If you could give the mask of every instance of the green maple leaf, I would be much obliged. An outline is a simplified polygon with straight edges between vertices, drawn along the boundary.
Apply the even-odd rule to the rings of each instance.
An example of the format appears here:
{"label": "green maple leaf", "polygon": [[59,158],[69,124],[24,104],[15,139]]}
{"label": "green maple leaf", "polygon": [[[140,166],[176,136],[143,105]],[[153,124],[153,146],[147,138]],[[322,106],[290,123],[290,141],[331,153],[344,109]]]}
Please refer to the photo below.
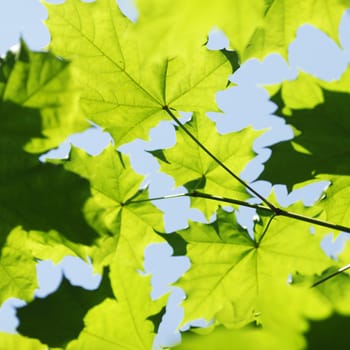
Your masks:
{"label": "green maple leaf", "polygon": [[13,228],[20,226],[27,231],[37,231],[48,232],[54,230],[71,241],[90,244],[97,235],[86,223],[80,212],[81,207],[89,195],[88,183],[77,176],[64,170],[62,167],[50,164],[44,164],[40,163],[37,156],[24,152],[21,148],[21,142],[4,144],[12,137],[19,139],[24,138],[21,133],[22,128],[27,132],[26,123],[18,125],[12,113],[20,119],[25,117],[34,129],[37,115],[36,111],[27,109],[7,103],[1,105],[0,109],[4,112],[1,119],[2,128],[0,132],[7,136],[2,139],[4,143],[0,146],[0,156],[4,162],[0,172],[1,183],[0,188],[0,202],[2,223],[1,236],[1,244]]}
{"label": "green maple leaf", "polygon": [[324,306],[324,300],[319,300],[308,286],[303,288],[285,284],[271,283],[268,293],[261,294],[258,299],[259,313],[258,323],[251,323],[244,327],[230,329],[220,326],[212,327],[210,334],[207,329],[193,329],[193,332],[184,332],[181,345],[174,347],[177,349],[189,349],[193,350],[203,348],[210,350],[219,348],[224,350],[229,349],[235,344],[235,348],[240,349],[258,350],[263,349],[284,349],[289,350],[302,349],[306,348],[306,340],[303,335],[307,330],[309,326],[307,316],[319,320],[329,316],[330,309]]}
{"label": "green maple leaf", "polygon": [[80,287],[73,286],[64,278],[60,286],[56,291],[45,298],[38,298],[26,305],[17,309],[17,316],[21,323],[17,329],[20,334],[37,339],[51,347],[64,347],[70,340],[75,339],[83,328],[83,318],[90,308],[101,303],[107,298],[113,298],[113,294],[111,289],[107,272],[105,271],[102,281],[98,289],[92,291],[86,290]]}
{"label": "green maple leaf", "polygon": [[[319,97],[313,100],[315,104],[322,99],[324,103],[318,103],[314,109],[304,108],[287,111],[286,121],[292,126],[295,136],[291,141],[282,142],[272,146],[272,156],[265,165],[264,172],[260,175],[260,179],[266,179],[274,183],[285,183],[289,190],[295,187],[300,187],[312,181],[323,180],[331,181],[331,185],[326,192],[326,197],[317,204],[325,210],[327,219],[342,225],[349,225],[349,200],[350,169],[347,159],[349,155],[348,150],[350,146],[348,134],[350,127],[348,120],[348,105],[349,97],[348,93],[323,90],[318,86],[319,92],[315,94]],[[287,102],[295,106],[304,107],[301,101],[296,96],[288,95]],[[300,83],[308,92],[308,87],[314,91],[318,88],[315,84],[307,85]],[[281,164],[286,164],[287,159],[287,166],[281,167]],[[278,95],[275,99],[280,101]]]}
{"label": "green maple leaf", "polygon": [[[175,146],[162,152],[153,152],[161,162],[161,170],[166,173],[174,177],[177,186],[185,185],[189,191],[200,189],[207,193],[242,200],[250,198],[244,187],[224,171],[218,163],[206,154],[203,151],[198,145],[190,141],[188,137],[181,128],[177,128],[177,141]],[[234,173],[238,175],[242,172],[248,162],[254,158],[255,154],[251,148],[254,140],[262,132],[256,132],[249,128],[233,134],[223,135],[219,135],[215,127],[215,123],[211,122],[204,114],[194,114],[191,121],[185,124],[186,128]],[[208,218],[212,215],[218,206],[217,202],[210,201],[197,198],[192,198],[192,204],[202,210]]]}
{"label": "green maple leaf", "polygon": [[88,250],[94,261],[95,268],[109,263],[115,254],[120,237],[126,237],[134,247],[134,255],[137,259],[139,266],[143,266],[143,257],[144,249],[148,244],[163,241],[154,233],[154,229],[162,231],[163,213],[148,201],[148,190],[139,190],[143,177],[137,174],[132,170],[128,159],[115,150],[114,146],[110,145],[99,156],[90,156],[83,151],[73,147],[68,161],[63,161],[65,169],[75,173],[89,181],[91,190],[91,196],[83,208],[86,219],[93,228],[104,235],[96,242],[96,246]]}
{"label": "green maple leaf", "polygon": [[47,23],[52,36],[51,49],[57,54],[71,60],[75,69],[77,80],[84,91],[82,97],[82,104],[89,118],[111,133],[117,146],[139,137],[147,138],[149,129],[154,126],[162,119],[170,117],[163,108],[169,108],[183,111],[204,110],[217,110],[214,98],[214,92],[225,88],[231,70],[231,64],[221,52],[211,52],[204,47],[194,50],[189,61],[179,56],[152,57],[143,51],[143,42],[149,39],[140,31],[134,32],[132,23],[121,14],[114,0],[102,0],[91,3],[85,3],[78,0],[70,0],[60,5],[45,4],[50,14]]}
{"label": "green maple leaf", "polygon": [[276,95],[272,98],[279,106],[283,113],[287,116],[293,115],[293,110],[308,109],[312,109],[318,105],[325,103],[324,91],[339,92],[348,93],[350,84],[350,68],[348,67],[342,75],[340,79],[336,81],[327,82],[306,73],[300,71],[297,78],[293,80],[283,81],[283,83],[273,86],[266,86],[267,89],[271,89],[271,95]]}
{"label": "green maple leaf", "polygon": [[315,275],[302,275],[298,273],[293,276],[293,284],[297,286],[306,286],[308,287],[313,286],[312,291],[315,297],[319,299],[323,307],[327,307],[329,316],[333,312],[343,315],[350,315],[350,284],[349,267],[350,245],[346,242],[343,250],[337,258],[338,266],[332,266],[321,272],[321,274]]}
{"label": "green maple leaf", "polygon": [[[326,257],[320,247],[320,237],[309,234],[309,225],[302,222],[296,222],[291,225],[289,219],[282,217],[276,217],[269,223],[267,217],[261,215],[262,223],[256,226],[256,237],[254,241],[236,222],[233,213],[229,214],[219,209],[217,221],[212,224],[204,224],[192,223],[189,229],[177,232],[187,243],[187,252],[192,264],[191,268],[180,280],[177,285],[183,288],[188,298],[182,303],[185,310],[184,323],[198,318],[212,319],[215,315],[220,322],[226,324],[245,324],[254,319],[254,314],[257,310],[257,299],[269,294],[271,288],[278,285],[285,284],[289,274],[296,270],[305,273],[309,271],[316,272],[330,264],[330,260]],[[298,205],[294,205],[290,210],[299,209]]]}
{"label": "green maple leaf", "polygon": [[[326,346],[322,346],[316,339],[318,326],[323,327],[322,332],[327,339],[334,339],[334,329],[328,329],[326,325],[335,325],[342,320],[346,323],[348,318],[330,317],[334,310],[346,316],[349,312],[348,302],[349,292],[348,287],[350,277],[346,274],[340,274],[310,289],[314,283],[320,281],[338,269],[332,266],[318,275],[305,276],[298,273],[292,276],[292,284],[282,285],[271,280],[271,284],[267,293],[261,293],[257,302],[259,313],[258,324],[253,323],[238,329],[226,329],[221,326],[213,325],[210,330],[193,329],[193,332],[184,332],[181,344],[174,348],[179,349],[199,349],[204,347],[208,349],[229,349],[233,342],[237,349],[286,349],[291,350],[309,348],[315,348],[316,341],[320,349],[329,349],[329,343],[325,341]],[[226,314],[229,310],[224,310]]]}
{"label": "green maple leaf", "polygon": [[[91,3],[68,0],[62,5],[48,5],[53,52],[70,60],[71,64],[48,53],[31,53],[23,43],[19,54],[9,54],[0,61],[0,302],[11,295],[30,301],[35,287],[35,259],[51,258],[58,262],[65,253],[91,257],[97,270],[109,264],[114,298],[110,293],[94,294],[93,303],[80,289],[71,304],[72,291],[65,283],[54,295],[25,307],[29,315],[19,328],[23,333],[35,336],[53,346],[63,346],[68,350],[91,349],[151,349],[156,331],[151,321],[159,317],[166,298],[156,301],[150,299],[150,278],[142,275],[145,247],[163,240],[153,231],[162,231],[162,213],[150,204],[147,190],[140,190],[142,178],[131,171],[128,159],[115,151],[115,146],[147,135],[150,128],[171,115],[173,110],[199,111],[185,127],[238,175],[254,155],[249,146],[258,135],[250,130],[220,137],[203,112],[217,109],[213,93],[226,86],[228,74],[238,66],[237,56],[231,53],[231,62],[227,59],[228,52],[210,52],[201,46],[210,28],[216,25],[225,31],[242,59],[254,56],[261,57],[273,51],[285,54],[300,25],[307,22],[315,25],[337,40],[339,18],[350,3],[346,0],[311,2],[287,0],[245,1],[220,0],[205,6],[199,1],[139,0],[142,20],[134,26],[119,11],[114,0],[101,0]],[[220,329],[205,340],[184,343],[180,348],[215,348],[234,343],[237,348],[295,349],[303,344],[300,335],[306,328],[305,317],[323,318],[332,307],[348,315],[348,274],[341,275],[307,292],[286,284],[287,277],[294,271],[313,276],[332,264],[320,248],[321,234],[310,235],[308,224],[280,216],[272,217],[261,213],[253,240],[236,222],[234,215],[219,209],[216,222],[206,225],[195,223],[167,240],[176,243],[176,252],[187,250],[192,266],[178,284],[186,293],[184,322],[203,317],[231,327],[239,327],[253,321],[262,322],[264,329],[244,329],[233,332]],[[268,162],[263,176],[296,187],[312,181],[329,180],[331,184],[326,196],[313,211],[296,204],[290,209],[311,216],[326,213],[327,218],[349,226],[349,184],[347,108],[349,77],[347,72],[341,82],[332,85],[322,84],[304,76],[304,80],[286,83],[281,94],[289,110],[284,111],[295,131],[295,139],[273,147],[273,158]],[[175,177],[178,185],[184,185],[190,190],[202,189],[215,195],[244,200],[248,197],[244,187],[225,175],[215,162],[187,139],[178,128],[178,144],[172,149],[153,152],[162,162],[162,169]],[[79,98],[88,117],[112,133],[116,143],[95,158],[73,148],[69,160],[39,163],[37,155],[56,145],[72,132],[87,127],[79,107]],[[42,349],[41,344],[19,336],[7,336],[0,334],[0,346]],[[217,209],[217,203],[195,198],[193,202],[209,216]],[[42,316],[52,310],[50,321],[64,323],[61,333],[49,328]],[[190,42],[198,43],[189,51],[181,52]],[[331,319],[329,325],[339,325],[339,320]],[[288,159],[289,167],[280,167]]]}
{"label": "green maple leaf", "polygon": [[[317,336],[317,326],[324,325],[322,332],[327,339],[334,337],[335,329],[327,329],[326,325],[332,325],[341,320],[347,322],[347,318],[332,317],[329,321],[328,317],[332,314],[334,309],[344,315],[349,313],[348,301],[349,295],[348,288],[349,276],[341,274],[313,288],[309,288],[313,283],[329,275],[335,268],[330,268],[315,276],[305,276],[298,274],[293,276],[291,285],[274,284],[270,286],[269,293],[265,293],[258,298],[258,303],[260,316],[258,325],[254,324],[238,329],[226,329],[222,326],[212,327],[212,332],[205,330],[195,330],[183,334],[182,343],[175,349],[199,349],[204,347],[208,349],[229,349],[233,342],[237,349],[283,349],[294,350],[314,347]],[[329,349],[329,343],[324,342],[328,346],[322,346],[317,342],[320,349]]]}

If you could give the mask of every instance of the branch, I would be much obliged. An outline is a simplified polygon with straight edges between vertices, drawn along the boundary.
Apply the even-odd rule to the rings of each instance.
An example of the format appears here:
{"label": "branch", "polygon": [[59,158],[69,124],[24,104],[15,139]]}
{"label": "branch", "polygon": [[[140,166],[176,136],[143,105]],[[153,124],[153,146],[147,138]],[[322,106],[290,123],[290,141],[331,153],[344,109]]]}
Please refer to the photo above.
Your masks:
{"label": "branch", "polygon": [[348,233],[350,233],[350,227],[348,227],[318,219],[287,211],[279,208],[274,207],[274,209],[263,205],[256,204],[252,204],[239,200],[204,193],[196,191],[191,192],[158,197],[145,199],[141,200],[131,200],[124,204],[131,204],[148,201],[167,199],[183,197],[196,197],[223,202],[226,203],[234,204],[252,208],[269,212],[275,216],[282,216],[292,218],[296,220],[302,221],[321,226],[329,228]]}
{"label": "branch", "polygon": [[274,210],[268,207],[261,205],[252,204],[245,202],[233,199],[222,197],[217,196],[196,191],[192,192],[185,195],[192,197],[200,197],[230,203],[236,204],[257,209],[262,210],[268,211],[275,216],[282,216],[287,217],[321,226],[345,232],[350,233],[350,227],[343,226],[338,224],[331,223],[326,221],[314,218],[291,212],[279,208],[275,208],[278,210]]}
{"label": "branch", "polygon": [[271,213],[275,213],[271,208],[261,205],[256,204],[252,204],[239,200],[208,194],[196,191],[188,193],[183,193],[150,198],[139,200],[130,200],[125,203],[125,205],[133,204],[143,202],[160,200],[176,198],[185,197],[196,197],[228,203],[239,205],[256,209],[263,210],[267,211]]}

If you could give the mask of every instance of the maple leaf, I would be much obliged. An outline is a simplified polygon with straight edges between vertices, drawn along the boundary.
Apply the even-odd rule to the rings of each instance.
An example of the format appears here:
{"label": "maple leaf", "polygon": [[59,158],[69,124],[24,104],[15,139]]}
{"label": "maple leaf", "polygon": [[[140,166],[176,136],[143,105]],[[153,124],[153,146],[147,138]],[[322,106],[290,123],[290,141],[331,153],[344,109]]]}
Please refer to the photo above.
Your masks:
{"label": "maple leaf", "polygon": [[[261,215],[261,224],[255,226],[256,234],[253,240],[236,222],[233,213],[226,213],[221,208],[218,212],[217,221],[211,224],[192,223],[188,229],[177,232],[187,243],[186,249],[192,265],[176,285],[184,289],[187,297],[183,304],[185,311],[185,318],[183,323],[199,318],[212,319],[215,315],[220,322],[228,324],[245,324],[253,320],[256,309],[257,298],[269,294],[271,286],[285,284],[289,274],[296,270],[304,273],[317,272],[330,265],[330,259],[326,257],[320,247],[320,237],[310,234],[306,223],[296,222],[291,226],[287,218],[277,217],[272,219]],[[225,310],[230,303],[232,312],[229,319]],[[219,314],[225,311],[222,321]],[[292,209],[301,205],[293,205]]]}
{"label": "maple leaf", "polygon": [[209,350],[213,350],[219,348],[223,350],[229,350],[235,343],[235,348],[239,349],[260,350],[260,349],[273,350],[281,349],[292,350],[306,348],[306,341],[303,334],[307,328],[308,324],[306,318],[310,304],[315,308],[323,305],[315,303],[309,289],[295,288],[294,286],[277,284],[273,283],[269,288],[269,292],[259,299],[259,304],[260,316],[258,322],[252,322],[244,327],[236,328],[226,328],[216,322],[209,330],[205,329],[198,329],[194,328],[188,332],[183,333],[181,345],[175,346],[175,349],[200,349],[204,347]]}
{"label": "maple leaf", "polygon": [[143,255],[145,247],[151,243],[162,242],[161,238],[154,233],[154,229],[162,231],[163,213],[149,202],[147,190],[139,190],[143,177],[137,174],[132,170],[128,159],[115,150],[114,146],[110,145],[99,156],[90,156],[85,152],[73,147],[68,161],[63,161],[65,169],[77,174],[90,182],[91,196],[87,201],[83,209],[87,222],[99,232],[103,233],[102,238],[96,241],[96,247],[92,247],[88,252],[94,261],[95,268],[108,264],[115,254],[120,237],[125,237],[134,248],[134,256],[137,260],[140,269],[143,265]]}
{"label": "maple leaf", "polygon": [[[249,195],[241,184],[224,172],[220,165],[205,153],[197,144],[190,142],[188,136],[181,128],[177,128],[177,138],[176,145],[161,152],[152,152],[161,161],[161,170],[174,178],[177,186],[185,185],[189,191],[200,189],[207,193],[242,200],[249,198]],[[232,171],[236,174],[240,174],[250,160],[254,158],[255,154],[251,148],[254,140],[262,132],[257,132],[249,128],[233,134],[220,135],[215,128],[215,124],[202,114],[194,114],[190,122],[185,124],[186,129],[199,140],[218,158]],[[192,198],[192,204],[202,210],[209,219],[218,207],[217,202],[200,199],[196,198]]]}
{"label": "maple leaf", "polygon": [[228,76],[232,71],[230,61],[220,52],[211,52],[204,47],[192,51],[190,62],[179,56],[167,56],[160,59],[151,57],[143,52],[141,43],[147,39],[139,31],[135,33],[130,28],[134,25],[121,13],[114,0],[102,0],[91,3],[85,3],[78,0],[70,0],[60,5],[46,4],[49,14],[47,23],[52,36],[51,49],[57,54],[71,60],[76,72],[76,76],[82,89],[82,104],[89,118],[112,134],[116,147],[139,137],[144,138],[148,136],[148,131],[164,118],[169,119],[169,114],[164,110],[168,108],[182,111],[205,110],[217,110],[213,93],[226,87]]}
{"label": "maple leaf", "polygon": [[[140,188],[143,178],[132,171],[128,159],[114,150],[118,146],[139,137],[147,137],[150,128],[164,118],[176,120],[179,111],[196,112],[190,122],[185,125],[195,143],[188,143],[180,126],[177,131],[177,145],[171,149],[151,152],[161,160],[163,170],[174,176],[177,184],[186,186],[189,191],[203,189],[215,196],[246,200],[249,187],[243,182],[239,185],[223,175],[222,171],[240,173],[248,161],[254,157],[251,146],[258,133],[249,129],[230,135],[218,135],[212,123],[204,116],[204,112],[217,110],[214,93],[228,86],[228,75],[238,68],[238,58],[262,57],[271,52],[278,52],[285,56],[299,26],[305,23],[314,24],[337,41],[338,22],[350,0],[312,2],[285,0],[248,1],[224,0],[204,5],[199,1],[139,0],[141,14],[139,23],[133,24],[121,14],[114,0],[100,0],[90,3],[74,0],[58,5],[46,4],[49,14],[48,25],[52,35],[51,50],[61,58],[56,58],[50,53],[31,53],[22,42],[19,54],[8,53],[0,62],[0,303],[10,295],[30,300],[36,287],[35,259],[52,259],[57,262],[65,255],[90,256],[97,271],[109,266],[112,293],[78,292],[73,304],[68,301],[72,294],[66,283],[53,295],[22,308],[21,330],[55,346],[62,346],[68,350],[91,349],[151,349],[167,296],[155,301],[150,298],[150,277],[143,275],[145,247],[166,240],[173,246],[175,254],[186,252],[193,265],[177,284],[186,291],[184,323],[202,317],[218,324],[241,329],[233,331],[218,328],[206,338],[192,342],[186,334],[182,348],[215,348],[234,343],[237,348],[282,349],[293,350],[307,346],[303,334],[314,344],[309,336],[317,327],[314,320],[328,319],[330,325],[338,325],[337,319],[329,317],[333,310],[349,315],[349,274],[332,275],[349,256],[348,247],[337,263],[326,257],[319,245],[326,229],[319,229],[311,236],[306,221],[319,216],[349,226],[349,182],[347,124],[346,112],[349,89],[349,69],[338,83],[323,83],[302,73],[299,80],[284,83],[275,100],[283,99],[286,106],[282,112],[294,129],[295,139],[272,146],[273,155],[262,175],[278,182],[285,181],[290,188],[325,179],[331,182],[325,198],[309,210],[298,204],[284,210],[257,195],[265,204],[259,207],[260,220],[255,226],[253,239],[236,223],[235,214],[218,209],[216,221],[210,224],[191,223],[188,229],[169,235],[162,234],[163,215],[150,202],[147,190]],[[38,155],[61,142],[70,133],[87,127],[85,116],[111,132],[115,142],[98,156],[92,157],[73,147],[69,160],[38,162]],[[214,25],[225,31],[236,51],[212,52],[203,47],[208,32]],[[41,343],[20,336],[0,334],[1,346],[42,349]],[[46,326],[55,317],[41,317],[49,308],[60,315],[57,319],[64,323],[61,334]],[[217,208],[217,203],[195,198],[193,202],[209,217]],[[69,318],[67,308],[56,309],[64,304],[76,305],[85,304]],[[81,297],[87,294],[96,296],[92,302]],[[312,320],[311,331],[307,334],[308,320]],[[329,227],[329,223],[318,220],[319,224]],[[285,283],[293,272],[292,283]],[[289,167],[281,167],[287,159]]]}
{"label": "maple leaf", "polygon": [[[349,275],[337,267],[333,266],[316,275],[302,275],[298,273],[292,276],[294,286],[301,290],[306,287],[305,291],[307,294],[308,301],[305,305],[307,310],[312,312],[312,314],[305,314],[308,318],[308,325],[303,332],[308,345],[307,349],[328,349],[331,343],[337,346],[337,342],[340,336],[349,323],[349,317],[350,311],[348,302],[350,297],[349,288],[350,279]],[[340,341],[344,344],[344,338]]]}
{"label": "maple leaf", "polygon": [[[282,285],[271,280],[271,284],[268,293],[260,294],[257,301],[259,312],[258,321],[239,328],[224,328],[217,322],[208,329],[193,329],[193,332],[184,332],[181,344],[174,348],[179,349],[199,349],[204,347],[208,349],[216,349],[219,344],[221,349],[230,349],[230,344],[234,343],[237,349],[286,349],[291,350],[314,347],[316,342],[319,349],[328,349],[329,345],[323,347],[316,340],[318,327],[323,327],[322,333],[326,339],[334,337],[334,329],[328,329],[326,325],[335,325],[341,320],[347,323],[348,317],[340,318],[336,315],[329,318],[334,310],[343,315],[347,315],[349,311],[348,303],[349,293],[346,287],[349,283],[349,276],[345,274],[339,274],[334,278],[327,280],[327,283],[322,283],[310,288],[314,283],[325,278],[338,269],[332,266],[318,275],[305,276],[298,273],[293,275],[291,284]],[[228,310],[224,310],[226,314]]]}

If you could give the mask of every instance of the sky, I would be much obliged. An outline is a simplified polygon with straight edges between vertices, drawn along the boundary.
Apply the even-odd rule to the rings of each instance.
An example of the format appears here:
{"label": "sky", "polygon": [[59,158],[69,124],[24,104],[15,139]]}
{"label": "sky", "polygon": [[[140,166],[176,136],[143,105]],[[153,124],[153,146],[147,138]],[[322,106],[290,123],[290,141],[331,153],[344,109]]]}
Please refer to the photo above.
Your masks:
{"label": "sky", "polygon": [[[274,114],[276,107],[269,99],[269,95],[261,86],[297,78],[298,71],[307,72],[327,81],[339,79],[350,61],[350,12],[344,15],[339,32],[341,47],[317,29],[309,25],[305,25],[299,28],[296,39],[289,46],[288,63],[276,54],[269,55],[262,62],[255,59],[248,60],[229,79],[237,85],[217,93],[217,102],[223,113],[213,113],[208,116],[215,122],[218,132],[225,134],[239,130],[249,125],[257,129],[271,128],[271,130],[255,141],[254,148],[257,156],[242,173],[241,177],[247,181],[264,196],[271,192],[271,185],[263,181],[253,182],[263,169],[262,163],[267,160],[271,153],[267,146],[279,141],[293,137],[291,130],[282,118]],[[50,37],[48,31],[42,22],[47,16],[45,8],[36,0],[0,0],[0,55],[18,43],[21,35],[32,50],[40,50],[48,44]],[[150,131],[150,141],[137,140],[118,149],[129,156],[135,171],[145,175],[144,185],[149,186],[150,198],[186,192],[184,188],[176,188],[172,178],[160,172],[158,163],[146,150],[168,148],[175,144],[175,131],[172,123],[164,121]],[[91,266],[75,258],[66,257],[58,266],[49,261],[39,263],[37,269],[40,288],[36,292],[37,297],[42,297],[55,290],[59,284],[63,273],[76,285],[80,285],[88,289],[97,288],[101,277],[94,274]],[[145,271],[152,274],[153,291],[151,296],[158,297],[169,290],[169,284],[175,280],[190,267],[189,259],[180,257],[171,257],[172,251],[168,245],[150,245],[145,252]],[[178,198],[153,202],[164,212],[165,226],[168,233],[186,227],[188,220],[206,220],[198,210],[190,208],[189,198]],[[82,133],[73,135],[57,149],[44,156],[61,158],[66,156],[69,151],[70,143],[83,148],[92,154],[97,154],[110,143],[110,135],[95,126]],[[165,345],[179,341],[179,334],[174,331],[182,316],[182,310],[178,305],[184,296],[179,288],[172,288],[173,292],[168,303],[169,312],[163,321],[157,343]],[[316,200],[327,184],[323,182],[312,186],[307,189],[300,189],[288,194],[284,186],[278,185],[274,187],[279,203],[285,206],[301,198],[308,206]],[[23,301],[9,300],[0,309],[0,330],[14,332],[17,322],[14,314],[13,305],[23,305]],[[209,49],[219,49],[228,45],[228,41],[220,30],[213,30],[210,35],[208,45]],[[330,254],[335,254],[340,248],[344,239],[342,236],[333,243],[330,235],[323,243],[324,249]],[[238,215],[239,220],[251,230],[254,211],[248,208],[241,208]],[[137,13],[126,0],[118,2],[134,21],[137,17]],[[48,1],[56,4],[62,1]]]}

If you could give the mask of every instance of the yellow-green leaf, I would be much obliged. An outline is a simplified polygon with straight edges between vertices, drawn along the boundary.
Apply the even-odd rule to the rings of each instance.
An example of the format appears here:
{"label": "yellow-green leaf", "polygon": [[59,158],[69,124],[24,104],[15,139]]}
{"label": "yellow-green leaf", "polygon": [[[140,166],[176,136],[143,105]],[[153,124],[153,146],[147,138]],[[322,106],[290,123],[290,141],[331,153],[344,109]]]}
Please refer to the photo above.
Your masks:
{"label": "yellow-green leaf", "polygon": [[[209,194],[242,200],[249,198],[249,195],[242,184],[241,184],[229,174],[214,160],[210,157],[196,144],[191,140],[181,128],[177,128],[177,141],[175,146],[162,152],[162,157],[158,157],[161,162],[161,170],[166,173],[174,177],[177,186],[185,185],[190,191],[200,189]],[[254,158],[255,154],[252,148],[254,139],[262,133],[249,128],[241,131],[225,135],[221,135],[216,131],[215,123],[211,121],[203,114],[194,114],[191,121],[185,124],[185,127],[208,149],[233,172],[238,176],[244,169],[248,162]],[[218,206],[218,202],[205,200],[198,198],[192,198],[192,204],[202,210],[208,218],[212,215]]]}
{"label": "yellow-green leaf", "polygon": [[89,118],[110,132],[117,146],[139,137],[147,137],[149,129],[163,119],[169,119],[169,115],[163,110],[165,106],[183,111],[204,110],[216,110],[214,95],[216,91],[225,88],[231,69],[230,63],[222,52],[211,52],[204,47],[198,47],[191,52],[191,60],[187,60],[180,55],[165,55],[161,58],[149,56],[142,48],[143,42],[149,40],[145,33],[131,30],[133,25],[119,10],[114,0],[101,0],[91,3],[85,3],[78,0],[69,0],[60,5],[46,4],[49,12],[47,23],[52,36],[50,47],[55,53],[72,61],[80,85],[83,90],[82,103]]}
{"label": "yellow-green leaf", "polygon": [[[185,311],[185,322],[199,318],[211,319],[216,316],[220,322],[230,325],[239,324],[246,324],[254,319],[257,308],[257,298],[269,294],[270,287],[287,284],[288,275],[295,271],[317,273],[330,264],[330,260],[325,255],[320,247],[320,237],[311,234],[307,223],[295,222],[291,225],[289,219],[281,217],[270,218],[262,216],[263,220],[260,225],[256,225],[256,240],[251,239],[247,233],[236,224],[234,214],[230,214],[220,210],[218,214],[217,221],[212,224],[204,224],[192,223],[189,229],[177,232],[187,243],[187,252],[192,264],[191,268],[180,280],[177,285],[183,288],[187,296],[183,304]],[[227,308],[232,311],[226,313]]]}

